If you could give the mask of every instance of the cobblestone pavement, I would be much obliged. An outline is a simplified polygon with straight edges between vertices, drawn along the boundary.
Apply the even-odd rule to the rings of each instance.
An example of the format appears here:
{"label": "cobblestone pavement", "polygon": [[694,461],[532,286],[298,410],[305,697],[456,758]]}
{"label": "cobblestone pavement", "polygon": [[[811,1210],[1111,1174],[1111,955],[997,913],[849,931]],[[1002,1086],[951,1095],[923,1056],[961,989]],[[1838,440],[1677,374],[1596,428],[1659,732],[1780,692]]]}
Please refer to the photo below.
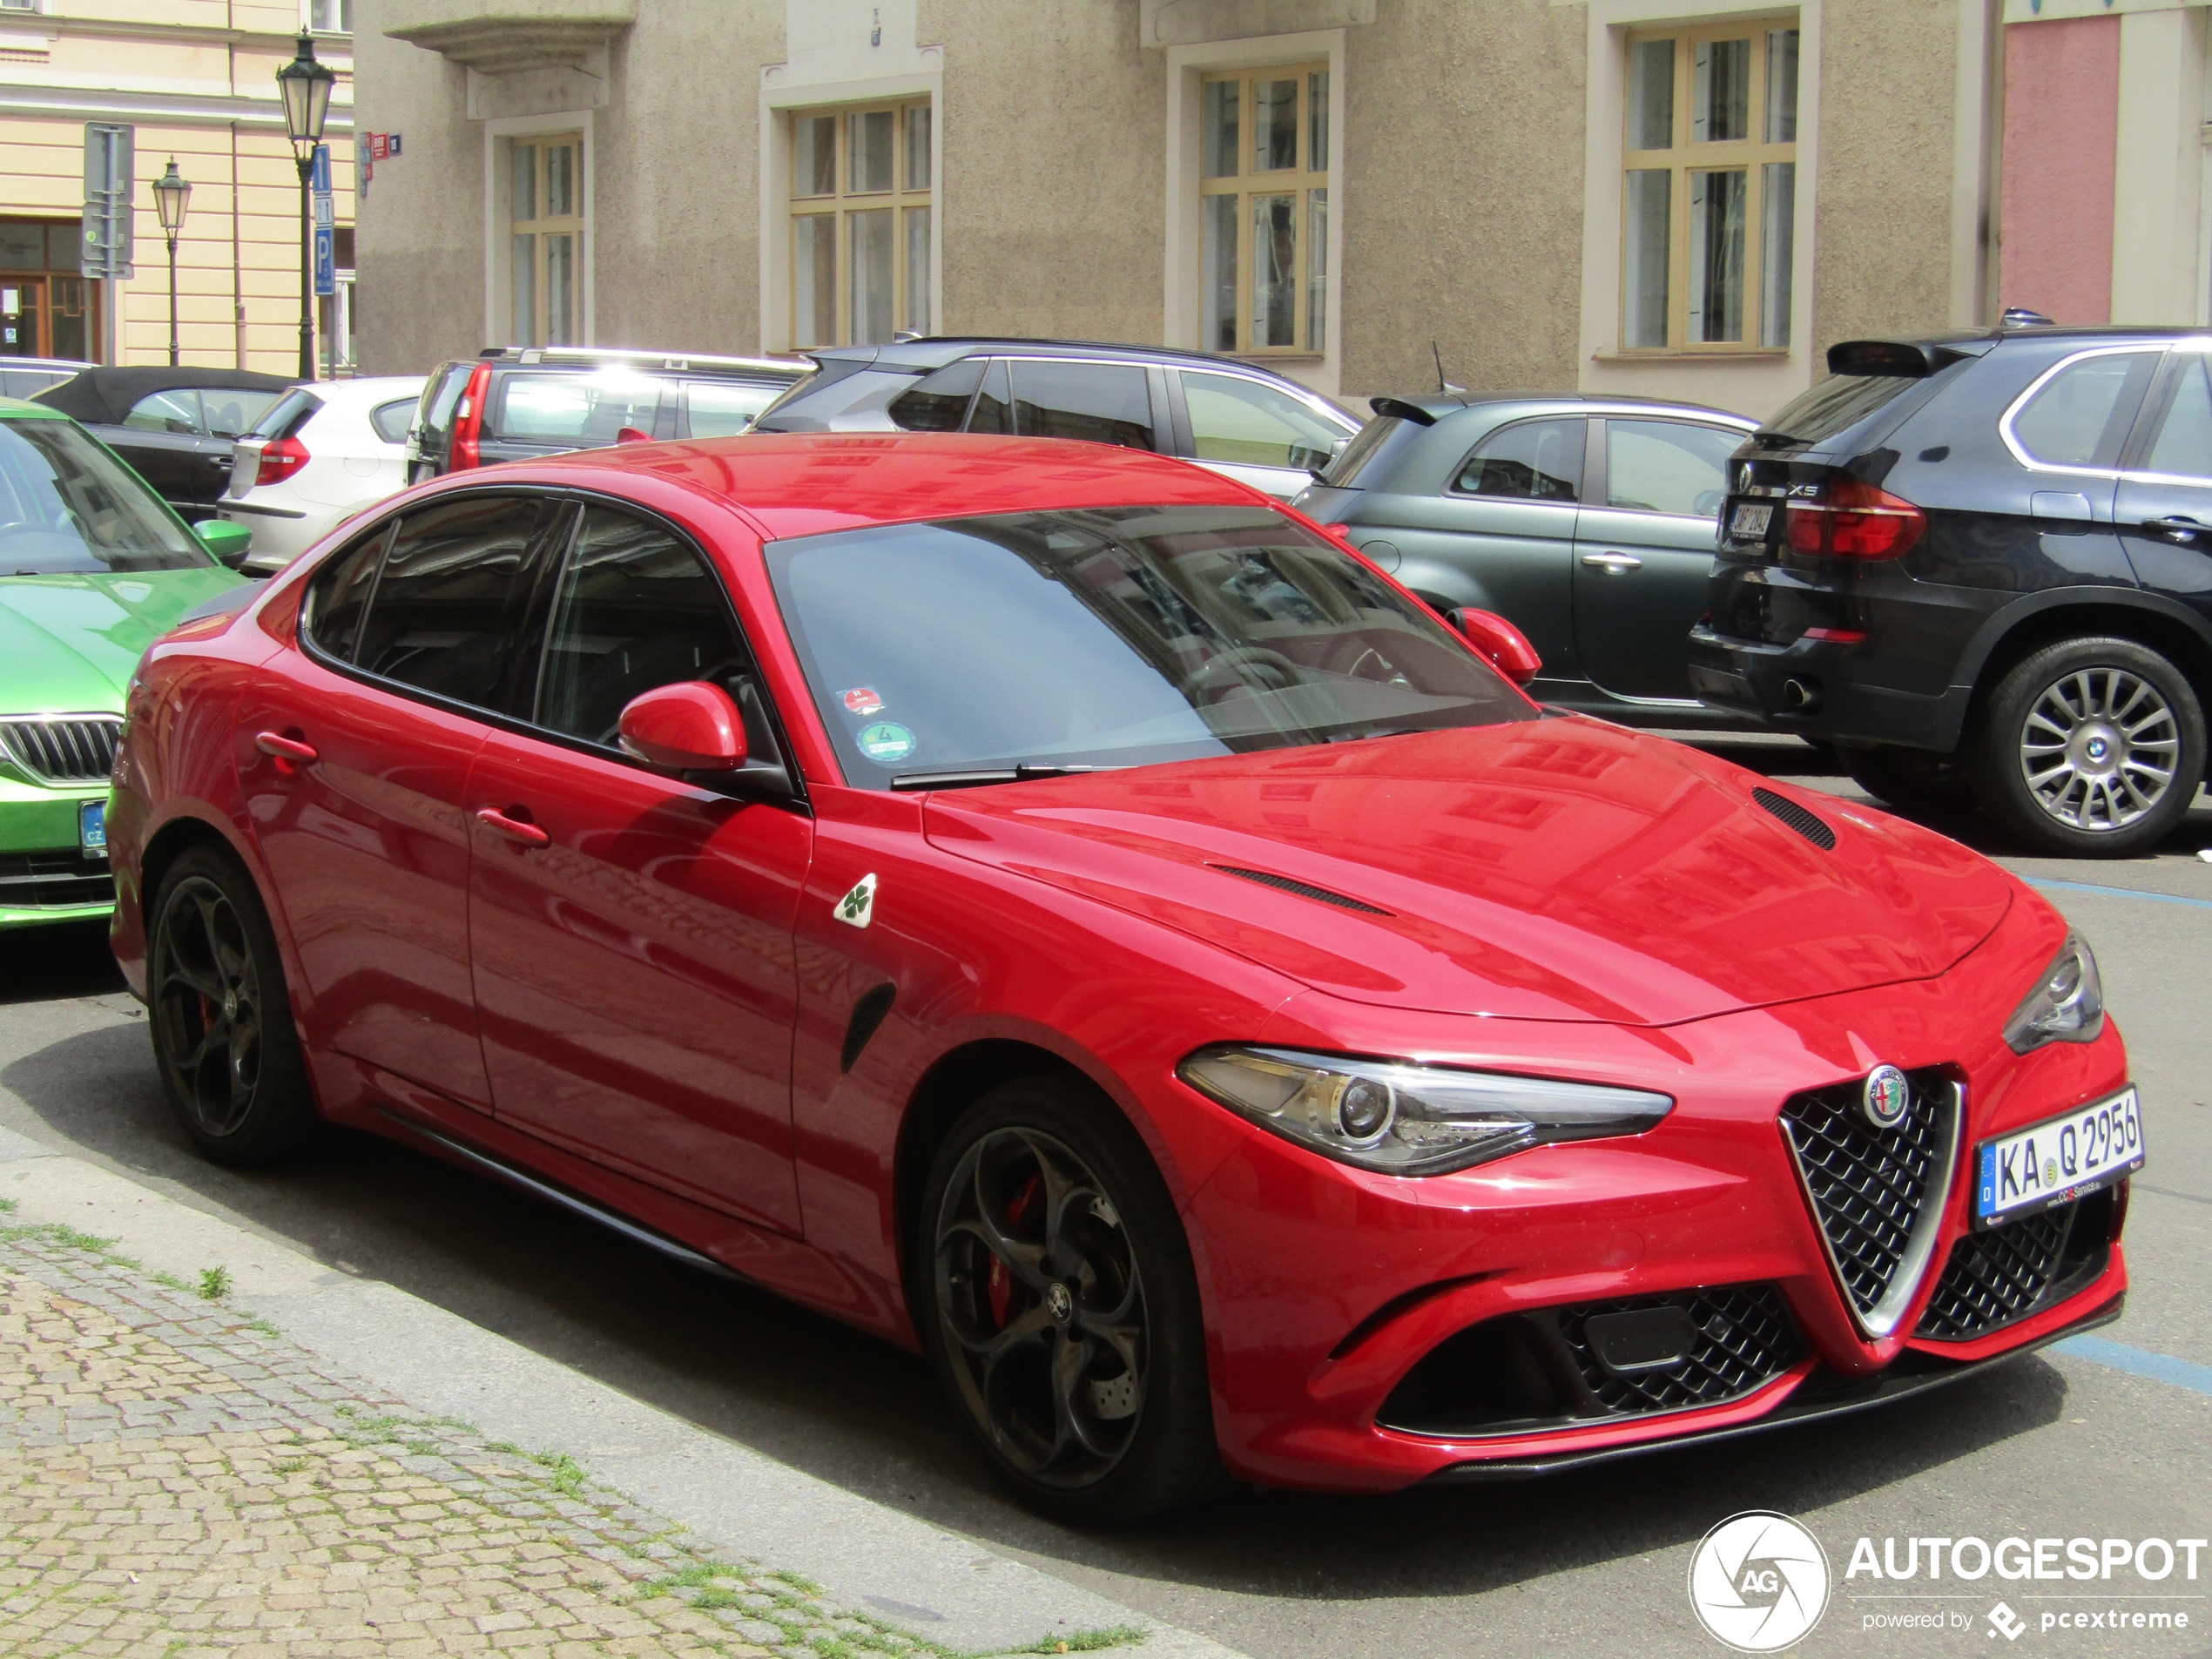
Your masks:
{"label": "cobblestone pavement", "polygon": [[334,1372],[270,1327],[226,1306],[219,1275],[197,1286],[148,1276],[97,1241],[57,1227],[0,1227],[0,1656],[126,1656],[131,1659],[289,1659],[485,1653],[565,1659],[605,1655],[927,1655],[944,1650],[830,1602],[807,1581],[729,1556],[623,1500],[556,1448],[531,1452],[486,1440],[465,1424],[414,1414],[405,1403]]}

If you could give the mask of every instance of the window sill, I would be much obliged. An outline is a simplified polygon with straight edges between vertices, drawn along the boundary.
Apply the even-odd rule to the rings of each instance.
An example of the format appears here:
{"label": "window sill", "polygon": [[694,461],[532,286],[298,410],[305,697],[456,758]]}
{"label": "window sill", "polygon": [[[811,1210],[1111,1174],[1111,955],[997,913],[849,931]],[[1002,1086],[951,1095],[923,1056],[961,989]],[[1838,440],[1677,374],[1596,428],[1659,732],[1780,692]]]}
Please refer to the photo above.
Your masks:
{"label": "window sill", "polygon": [[1216,354],[1231,361],[1253,366],[1264,367],[1272,364],[1291,363],[1301,364],[1318,364],[1326,361],[1325,353]]}
{"label": "window sill", "polygon": [[1615,363],[1646,362],[1665,364],[1688,362],[1770,362],[1788,360],[1793,354],[1787,348],[1756,348],[1718,351],[1682,350],[1620,351],[1601,350],[1592,353],[1591,361]]}

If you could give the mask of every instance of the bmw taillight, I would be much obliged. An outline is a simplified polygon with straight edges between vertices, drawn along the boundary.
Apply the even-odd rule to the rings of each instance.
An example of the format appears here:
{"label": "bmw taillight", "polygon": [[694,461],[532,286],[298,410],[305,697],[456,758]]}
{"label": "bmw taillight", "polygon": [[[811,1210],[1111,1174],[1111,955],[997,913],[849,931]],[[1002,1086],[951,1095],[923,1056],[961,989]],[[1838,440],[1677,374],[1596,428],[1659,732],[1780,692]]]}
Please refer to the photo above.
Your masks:
{"label": "bmw taillight", "polygon": [[488,395],[492,366],[482,361],[475,367],[455,411],[449,464],[449,470],[472,469],[482,465],[479,440],[482,429],[484,403]]}
{"label": "bmw taillight", "polygon": [[1913,503],[1846,474],[1831,476],[1817,498],[1791,501],[1786,507],[1786,540],[1791,551],[1811,556],[1872,561],[1898,558],[1920,541],[1927,525],[1925,514]]}
{"label": "bmw taillight", "polygon": [[273,484],[289,478],[310,460],[310,453],[302,442],[293,435],[268,440],[261,449],[255,480],[256,486]]}

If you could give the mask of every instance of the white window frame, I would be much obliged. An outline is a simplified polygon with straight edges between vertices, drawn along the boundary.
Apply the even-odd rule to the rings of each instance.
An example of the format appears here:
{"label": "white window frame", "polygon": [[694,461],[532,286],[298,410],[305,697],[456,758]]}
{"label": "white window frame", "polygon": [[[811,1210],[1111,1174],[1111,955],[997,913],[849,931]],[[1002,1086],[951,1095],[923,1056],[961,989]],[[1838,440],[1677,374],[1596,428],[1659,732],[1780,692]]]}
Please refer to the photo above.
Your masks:
{"label": "white window frame", "polygon": [[593,111],[584,110],[484,120],[484,343],[502,346],[513,341],[511,262],[512,169],[508,164],[508,140],[582,132],[580,286],[580,346],[596,345],[596,138]]}
{"label": "white window frame", "polygon": [[1628,43],[1631,32],[1671,24],[1696,25],[1737,17],[1770,17],[1777,7],[1740,0],[1553,0],[1553,4],[1587,4],[1588,22],[1579,390],[1602,394],[1658,396],[1754,411],[1777,409],[1812,382],[1812,324],[1817,298],[1815,227],[1819,185],[1818,142],[1823,0],[1796,0],[1799,44],[1791,326],[1787,348],[1766,350],[1733,347],[1707,354],[1689,347],[1660,354],[1622,350],[1623,214]]}
{"label": "white window frame", "polygon": [[[1329,221],[1326,241],[1325,346],[1320,355],[1272,353],[1242,358],[1332,398],[1339,394],[1343,347],[1345,106],[1345,30],[1340,28],[1167,47],[1166,219],[1163,340],[1169,347],[1197,350],[1201,344],[1203,302],[1200,262],[1202,242],[1203,77],[1211,71],[1325,63],[1329,72]],[[1249,279],[1240,264],[1240,282]]]}
{"label": "white window frame", "polygon": [[300,0],[300,31],[313,34],[320,37],[338,38],[350,38],[354,31],[351,29],[339,30],[325,30],[317,28],[313,22],[315,0]]}

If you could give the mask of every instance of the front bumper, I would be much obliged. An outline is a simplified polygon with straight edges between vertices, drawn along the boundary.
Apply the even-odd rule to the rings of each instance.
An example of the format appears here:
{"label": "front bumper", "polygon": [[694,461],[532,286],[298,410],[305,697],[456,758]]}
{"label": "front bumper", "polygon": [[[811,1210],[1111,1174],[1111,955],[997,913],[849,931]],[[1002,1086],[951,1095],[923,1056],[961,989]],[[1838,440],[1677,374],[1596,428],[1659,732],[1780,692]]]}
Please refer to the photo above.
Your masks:
{"label": "front bumper", "polygon": [[1710,708],[1756,719],[1776,729],[1824,740],[1887,744],[1948,753],[1958,746],[1971,698],[1972,687],[1951,687],[1930,696],[1869,683],[1857,674],[1853,644],[1802,637],[1786,646],[1723,636],[1703,624],[1692,631],[1688,646],[1688,673],[1692,691]]}
{"label": "front bumper", "polygon": [[[2081,1246],[2003,1315],[1966,1328],[1945,1320],[1973,1250],[1966,1170],[1976,1144],[2124,1086],[2128,1062],[2116,1028],[2089,1045],[2056,1044],[2016,1057],[1997,1035],[2019,995],[2019,964],[2047,960],[2065,926],[2033,900],[2019,902],[1990,938],[1945,975],[1649,1030],[1495,1021],[1447,1036],[1436,1016],[1354,1009],[1312,994],[1292,999],[1260,1035],[1269,1044],[1344,1052],[1418,1054],[1436,1061],[1665,1089],[1679,1103],[1664,1124],[1640,1137],[1541,1148],[1449,1176],[1399,1180],[1339,1166],[1238,1120],[1238,1144],[1194,1193],[1186,1211],[1206,1305],[1217,1439],[1231,1469],[1263,1485],[1387,1491],[1433,1478],[1508,1477],[1880,1402],[2034,1346],[2114,1312],[2127,1285],[2120,1197],[2080,1229]],[[1877,1061],[1955,1075],[1966,1093],[1932,1250],[1889,1333],[1872,1336],[1846,1295],[1779,1122],[1783,1103],[1860,1078]],[[1587,1352],[1590,1319],[1670,1301],[1689,1305],[1701,1331],[1712,1298],[1767,1297],[1788,1335],[1722,1387],[1600,1408],[1568,1370],[1557,1411],[1524,1409],[1541,1391],[1514,1393],[1509,1410],[1468,1393],[1409,1411],[1420,1370],[1447,1352],[1473,1352],[1456,1375],[1503,1374],[1527,1363],[1484,1333],[1547,1320]],[[1191,1109],[1228,1113],[1193,1096]]]}
{"label": "front bumper", "polygon": [[72,788],[47,788],[0,777],[0,929],[103,918],[112,911],[114,887],[108,859],[85,857],[78,843],[79,803],[105,797],[105,786],[90,784]]}

